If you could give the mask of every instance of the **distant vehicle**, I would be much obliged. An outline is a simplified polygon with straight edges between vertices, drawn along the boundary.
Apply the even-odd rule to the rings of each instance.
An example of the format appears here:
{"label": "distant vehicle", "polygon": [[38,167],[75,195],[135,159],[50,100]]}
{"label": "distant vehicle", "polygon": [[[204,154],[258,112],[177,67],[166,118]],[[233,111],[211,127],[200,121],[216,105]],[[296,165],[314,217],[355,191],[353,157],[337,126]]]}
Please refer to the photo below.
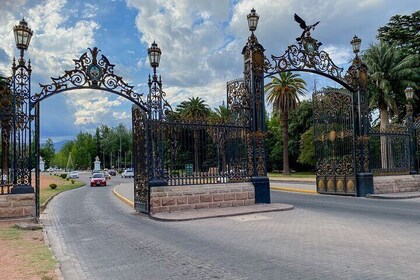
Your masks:
{"label": "distant vehicle", "polygon": [[71,171],[68,177],[68,178],[72,179],[76,179],[79,178],[79,174],[78,171]]}
{"label": "distant vehicle", "polygon": [[130,169],[126,169],[121,175],[121,178],[134,178],[134,171]]}
{"label": "distant vehicle", "polygon": [[102,172],[107,180],[110,180],[111,178],[111,176],[109,172],[108,171],[104,171]]}
{"label": "distant vehicle", "polygon": [[116,171],[114,169],[110,169],[109,171],[108,169],[109,174],[112,176],[116,176]]}
{"label": "distant vehicle", "polygon": [[99,173],[93,173],[90,179],[90,185],[91,187],[96,186],[106,186],[106,179],[104,175],[105,174]]}

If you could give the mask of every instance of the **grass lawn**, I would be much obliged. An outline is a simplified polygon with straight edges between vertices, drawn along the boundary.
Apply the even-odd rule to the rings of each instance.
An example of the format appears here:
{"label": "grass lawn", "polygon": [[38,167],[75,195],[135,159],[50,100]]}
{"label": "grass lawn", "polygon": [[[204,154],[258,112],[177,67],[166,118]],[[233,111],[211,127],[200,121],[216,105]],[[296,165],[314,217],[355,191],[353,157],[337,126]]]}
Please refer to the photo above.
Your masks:
{"label": "grass lawn", "polygon": [[[72,184],[71,180],[67,181],[66,179],[62,179],[61,177],[52,175],[44,175],[41,177],[40,200],[40,205],[44,204],[48,199],[52,197],[61,192],[73,189],[78,188],[86,184],[77,180],[74,180],[74,184]],[[56,183],[57,187],[56,189],[52,189],[48,186],[52,183]]]}
{"label": "grass lawn", "polygon": [[316,174],[313,172],[295,172],[290,174],[292,175],[284,175],[281,173],[277,173],[269,172],[268,175],[268,177],[273,178],[305,178],[314,179],[316,178]]}

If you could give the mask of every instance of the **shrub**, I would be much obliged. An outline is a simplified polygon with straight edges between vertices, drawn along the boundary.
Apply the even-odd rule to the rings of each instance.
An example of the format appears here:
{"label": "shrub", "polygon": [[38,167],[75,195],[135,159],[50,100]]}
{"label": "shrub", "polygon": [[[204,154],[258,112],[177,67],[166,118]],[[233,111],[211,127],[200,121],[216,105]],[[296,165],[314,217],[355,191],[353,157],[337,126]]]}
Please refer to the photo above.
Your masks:
{"label": "shrub", "polygon": [[69,181],[69,178],[66,178],[67,181]]}
{"label": "shrub", "polygon": [[75,182],[75,180],[71,180],[71,183],[74,184]]}
{"label": "shrub", "polygon": [[61,174],[60,173],[60,177],[63,179],[65,179],[67,176],[67,174],[65,173]]}
{"label": "shrub", "polygon": [[53,183],[52,183],[48,186],[52,189],[56,189],[57,188],[57,184]]}

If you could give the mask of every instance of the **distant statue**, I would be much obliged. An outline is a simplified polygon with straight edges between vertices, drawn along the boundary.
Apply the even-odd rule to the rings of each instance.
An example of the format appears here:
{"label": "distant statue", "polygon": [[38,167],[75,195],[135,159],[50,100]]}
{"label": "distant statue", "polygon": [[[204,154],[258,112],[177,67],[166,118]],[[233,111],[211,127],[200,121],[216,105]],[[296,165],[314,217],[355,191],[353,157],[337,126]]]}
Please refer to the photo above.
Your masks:
{"label": "distant statue", "polygon": [[295,21],[299,23],[299,25],[303,30],[302,35],[298,38],[296,38],[297,41],[301,41],[302,38],[304,38],[305,34],[311,30],[311,29],[314,30],[316,25],[318,25],[320,21],[319,21],[312,25],[306,25],[305,21],[301,18],[295,13],[294,16]]}
{"label": "distant statue", "polygon": [[42,156],[40,156],[39,159],[40,162],[43,162],[44,161]]}
{"label": "distant statue", "polygon": [[95,161],[100,161],[100,160],[98,156],[96,156]]}

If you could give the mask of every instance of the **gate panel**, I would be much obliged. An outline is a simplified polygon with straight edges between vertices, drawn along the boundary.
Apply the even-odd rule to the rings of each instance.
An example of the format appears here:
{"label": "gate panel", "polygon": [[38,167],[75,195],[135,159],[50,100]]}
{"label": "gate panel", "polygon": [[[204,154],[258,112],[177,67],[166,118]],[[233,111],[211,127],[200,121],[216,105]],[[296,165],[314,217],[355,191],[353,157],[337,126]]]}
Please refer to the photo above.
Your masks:
{"label": "gate panel", "polygon": [[134,174],[134,206],[135,210],[141,212],[145,213],[149,213],[149,201],[150,197],[149,192],[148,164],[147,163],[147,117],[143,110],[141,110],[139,106],[133,106],[132,110],[133,134],[133,152]]}
{"label": "gate panel", "polygon": [[317,172],[316,176],[317,192],[331,194],[356,195],[357,189],[356,184],[355,151],[355,130],[353,110],[353,97],[351,93],[345,90],[324,90],[313,94],[314,131],[315,153],[316,168]]}

